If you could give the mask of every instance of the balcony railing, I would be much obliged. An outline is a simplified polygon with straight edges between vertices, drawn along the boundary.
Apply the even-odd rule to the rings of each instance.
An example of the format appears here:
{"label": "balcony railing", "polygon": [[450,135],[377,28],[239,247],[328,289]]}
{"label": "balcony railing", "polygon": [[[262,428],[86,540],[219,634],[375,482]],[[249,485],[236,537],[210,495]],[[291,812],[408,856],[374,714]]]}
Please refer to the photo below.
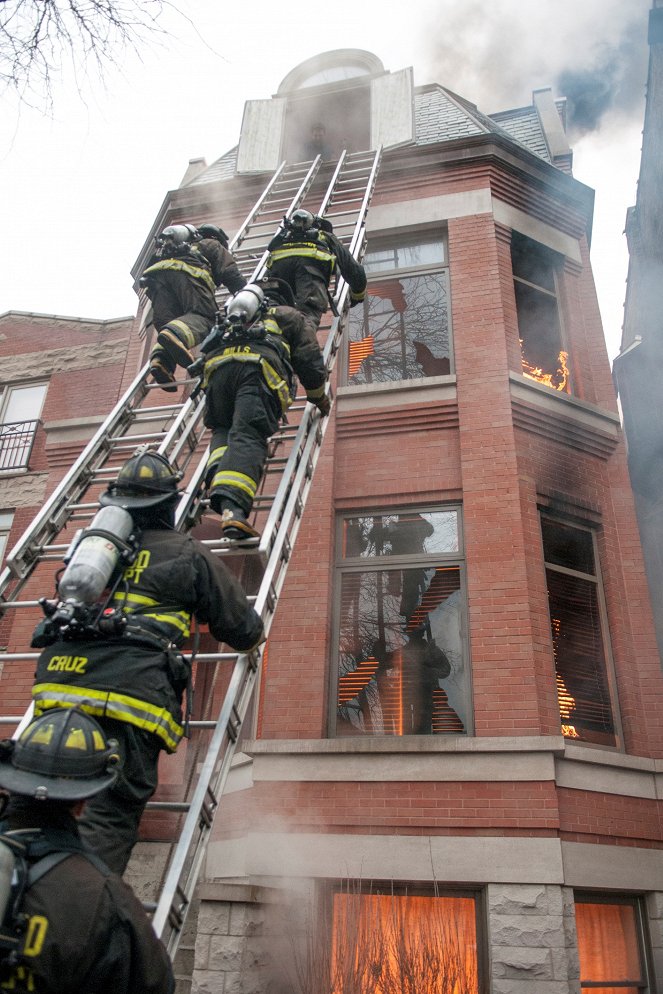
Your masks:
{"label": "balcony railing", "polygon": [[0,424],[0,471],[27,468],[39,420],[32,420],[13,423]]}

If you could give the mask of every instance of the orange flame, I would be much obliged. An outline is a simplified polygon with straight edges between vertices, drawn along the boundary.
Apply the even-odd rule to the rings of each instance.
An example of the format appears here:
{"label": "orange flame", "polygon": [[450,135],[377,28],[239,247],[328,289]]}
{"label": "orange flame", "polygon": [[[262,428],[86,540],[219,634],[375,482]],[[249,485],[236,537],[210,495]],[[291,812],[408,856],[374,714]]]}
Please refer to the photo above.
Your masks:
{"label": "orange flame", "polygon": [[571,714],[575,707],[575,699],[569,692],[561,675],[557,673],[557,688],[560,713],[562,720],[561,728],[563,736],[578,739],[581,737],[573,724],[564,723],[564,719],[570,718]]}
{"label": "orange flame", "polygon": [[554,373],[544,373],[542,368],[534,366],[528,362],[524,355],[522,338],[520,340],[523,375],[528,378],[548,386],[557,391],[569,392],[569,370],[567,364],[568,356],[568,352],[564,351],[560,351],[558,357],[558,367]]}
{"label": "orange flame", "polygon": [[365,359],[374,354],[374,340],[373,336],[368,336],[359,341],[349,343],[348,374],[351,377],[356,374]]}

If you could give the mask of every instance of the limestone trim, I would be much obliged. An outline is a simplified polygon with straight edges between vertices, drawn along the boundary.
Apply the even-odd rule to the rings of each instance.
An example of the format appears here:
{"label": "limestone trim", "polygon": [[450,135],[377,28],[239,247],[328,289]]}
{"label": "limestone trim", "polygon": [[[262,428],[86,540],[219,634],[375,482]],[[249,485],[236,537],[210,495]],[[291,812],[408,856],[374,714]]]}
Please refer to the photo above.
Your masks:
{"label": "limestone trim", "polygon": [[14,470],[12,475],[0,476],[0,507],[13,509],[14,508],[39,505],[44,501],[49,477],[49,473],[34,473],[26,471],[18,474]]}
{"label": "limestone trim", "polygon": [[294,833],[284,828],[284,832],[250,833],[242,837],[209,842],[206,873],[208,878],[257,886],[273,886],[275,879],[293,878],[430,881],[481,886],[488,882],[563,884],[563,868],[560,840],[555,838],[447,836],[406,836]]}
{"label": "limestone trim", "polygon": [[559,736],[532,736],[519,738],[480,737],[474,738],[449,737],[440,741],[431,741],[423,737],[352,739],[248,741],[233,762],[232,790],[243,789],[258,781],[275,782],[393,782],[404,781],[427,782],[507,782],[552,781],[559,787],[619,796],[663,800],[663,760],[629,755],[620,752],[572,743]]}
{"label": "limestone trim", "polygon": [[565,841],[554,838],[455,836],[402,836],[284,832],[250,833],[243,837],[212,841],[209,846],[206,872],[208,879],[254,887],[273,887],[277,879],[292,878],[434,881],[438,883],[463,885],[508,884],[556,884],[569,887],[634,892],[663,890],[663,861],[659,850]]}
{"label": "limestone trim", "polygon": [[425,377],[404,381],[391,381],[379,383],[363,384],[339,387],[336,393],[336,409],[339,416],[347,412],[373,409],[378,402],[381,407],[401,407],[410,404],[420,404],[430,402],[455,403],[457,398],[455,374],[441,376]]}

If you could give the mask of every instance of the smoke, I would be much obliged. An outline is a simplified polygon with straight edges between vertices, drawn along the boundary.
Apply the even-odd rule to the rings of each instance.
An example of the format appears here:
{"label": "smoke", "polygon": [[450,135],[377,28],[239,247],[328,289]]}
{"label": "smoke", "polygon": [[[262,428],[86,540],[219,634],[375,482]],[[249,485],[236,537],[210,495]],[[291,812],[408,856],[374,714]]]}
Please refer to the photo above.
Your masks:
{"label": "smoke", "polygon": [[552,0],[543,0],[531,5],[521,0],[497,0],[489,6],[478,0],[458,4],[453,0],[443,0],[427,24],[422,62],[431,80],[438,82],[477,104],[482,111],[489,113],[530,104],[532,89],[553,86],[555,97],[568,97],[569,129],[576,136],[601,127],[607,116],[619,118],[630,113],[643,114],[648,52],[647,25],[650,0]]}

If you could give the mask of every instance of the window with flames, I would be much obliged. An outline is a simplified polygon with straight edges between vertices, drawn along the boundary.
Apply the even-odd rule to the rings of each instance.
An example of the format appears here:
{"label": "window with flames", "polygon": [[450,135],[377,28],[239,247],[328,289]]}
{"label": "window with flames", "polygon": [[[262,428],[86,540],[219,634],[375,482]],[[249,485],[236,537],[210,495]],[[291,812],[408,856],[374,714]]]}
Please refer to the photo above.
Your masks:
{"label": "window with flames", "polygon": [[463,565],[461,554],[460,510],[456,508],[405,510],[343,518],[338,559],[335,712],[332,720],[337,736],[461,734],[469,731],[470,718]]}
{"label": "window with flames", "polygon": [[553,648],[562,733],[567,737],[609,746],[617,745],[616,711],[610,689],[613,679],[603,592],[598,572],[594,536],[590,529],[575,526],[543,515],[541,520]]}
{"label": "window with flames", "polygon": [[568,351],[563,344],[557,295],[557,271],[560,266],[560,256],[536,242],[514,231],[512,235],[511,253],[523,375],[527,378],[561,392],[570,393],[570,379],[568,365]]}
{"label": "window with flames", "polygon": [[452,360],[449,323],[449,287],[445,240],[439,238],[384,243],[368,250],[363,261],[369,280],[365,301],[350,310],[348,322],[347,384],[360,384],[407,380],[449,374],[452,370]]}
{"label": "window with flames", "polygon": [[400,994],[415,992],[426,994],[478,994],[485,989],[483,962],[481,954],[480,901],[478,895],[469,892],[411,893],[390,884],[384,894],[363,884],[323,894],[317,914],[308,914],[305,941],[293,944],[293,994]]}

